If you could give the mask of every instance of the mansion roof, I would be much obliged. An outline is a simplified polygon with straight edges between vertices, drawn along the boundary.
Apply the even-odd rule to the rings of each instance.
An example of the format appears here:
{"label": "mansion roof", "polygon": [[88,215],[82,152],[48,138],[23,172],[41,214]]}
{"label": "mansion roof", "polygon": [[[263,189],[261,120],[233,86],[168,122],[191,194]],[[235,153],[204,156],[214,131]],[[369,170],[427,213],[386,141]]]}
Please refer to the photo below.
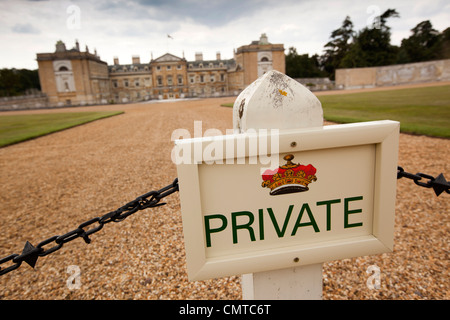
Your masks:
{"label": "mansion roof", "polygon": [[205,69],[205,71],[209,69],[222,69],[226,70],[235,68],[236,63],[234,59],[199,60],[188,61],[184,58],[178,57],[169,53],[167,53],[155,59],[153,59],[148,63],[142,63],[120,64],[108,65],[108,69],[110,73],[129,72],[148,72],[151,70],[151,66],[156,65],[161,65],[182,63],[187,65],[188,70],[194,70]]}
{"label": "mansion roof", "polygon": [[[235,59],[221,59],[220,52],[217,52],[216,59],[208,60],[204,60],[201,52],[196,53],[195,60],[189,61],[185,59],[183,53],[183,59],[170,53],[167,53],[155,59],[152,58],[148,63],[141,63],[139,56],[133,56],[132,63],[128,64],[119,64],[118,58],[114,58],[114,63],[110,66],[98,56],[96,50],[91,54],[87,46],[84,52],[81,51],[78,41],[75,42],[75,47],[69,50],[60,39],[56,44],[56,50],[52,53],[37,53],[37,61],[72,60],[91,60],[106,65],[109,73],[123,74],[134,73],[150,73],[153,66],[164,65],[184,65],[188,72],[191,71],[196,72],[218,70],[233,72],[242,69],[242,65],[238,65]],[[266,34],[262,34],[259,40],[252,41],[249,45],[244,45],[233,51],[235,55],[243,52],[270,51],[284,51],[284,44],[273,44],[268,41]]]}
{"label": "mansion roof", "polygon": [[78,59],[82,60],[85,59],[95,61],[103,64],[107,64],[106,62],[102,61],[95,50],[94,53],[90,53],[88,48],[86,45],[86,51],[84,52],[80,51],[79,44],[76,40],[75,47],[71,49],[67,49],[64,43],[60,39],[56,44],[56,48],[55,52],[51,53],[37,53],[37,61],[48,61],[68,59]]}

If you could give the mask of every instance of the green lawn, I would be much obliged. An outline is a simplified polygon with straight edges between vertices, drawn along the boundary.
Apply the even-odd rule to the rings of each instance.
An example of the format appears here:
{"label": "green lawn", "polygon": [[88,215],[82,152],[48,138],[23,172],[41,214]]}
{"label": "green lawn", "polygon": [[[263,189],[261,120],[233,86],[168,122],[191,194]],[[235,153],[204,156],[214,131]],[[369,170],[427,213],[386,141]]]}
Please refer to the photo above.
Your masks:
{"label": "green lawn", "polygon": [[[402,132],[427,135],[439,137],[450,138],[450,86],[445,86],[425,87],[417,88],[342,94],[318,96],[324,111],[324,118],[329,121],[341,123],[348,123],[378,120],[395,120],[400,122]],[[234,104],[227,104],[226,106],[232,107]]]}
{"label": "green lawn", "polygon": [[370,92],[347,94],[319,96],[318,97],[322,104],[324,112],[324,118],[330,121],[342,123],[346,123],[377,120],[395,120],[400,122],[402,132],[449,138],[450,138],[450,86],[437,86],[435,87],[428,87]]}
{"label": "green lawn", "polygon": [[88,112],[66,113],[33,114],[17,115],[0,115],[0,147],[5,146],[24,141],[51,133],[79,125],[96,120],[124,113],[121,111],[115,111],[113,112]]}

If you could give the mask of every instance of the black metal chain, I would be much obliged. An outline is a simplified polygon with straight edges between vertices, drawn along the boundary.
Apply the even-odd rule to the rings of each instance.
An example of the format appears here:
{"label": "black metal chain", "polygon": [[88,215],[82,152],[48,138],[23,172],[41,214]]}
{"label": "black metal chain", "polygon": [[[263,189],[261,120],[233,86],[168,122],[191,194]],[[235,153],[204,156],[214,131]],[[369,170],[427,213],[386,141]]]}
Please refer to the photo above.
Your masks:
{"label": "black metal chain", "polygon": [[[445,191],[448,194],[450,194],[450,183],[447,181],[442,173],[437,176],[436,178],[430,175],[422,173],[418,173],[414,174],[404,171],[403,167],[398,166],[397,173],[397,179],[403,178],[407,178],[413,180],[416,185],[427,188],[433,188],[434,191],[437,197],[438,196]],[[421,179],[428,179],[425,181]]]}
{"label": "black metal chain", "polygon": [[[21,254],[12,254],[0,259],[0,276],[19,268],[24,261],[34,268],[37,260],[40,257],[46,256],[62,248],[65,243],[69,242],[81,237],[88,245],[91,241],[89,236],[101,230],[106,223],[113,222],[120,222],[136,212],[147,208],[165,205],[167,203],[160,203],[160,200],[175,192],[179,191],[178,178],[169,185],[157,191],[151,191],[141,196],[119,208],[100,217],[94,218],[81,224],[75,229],[61,236],[53,236],[41,242],[35,248],[31,243],[27,241]],[[2,270],[1,265],[12,260],[12,265]],[[97,223],[97,226],[88,230],[84,229]],[[52,247],[46,249],[44,247],[54,242]]]}
{"label": "black metal chain", "polygon": [[[53,236],[41,242],[35,248],[31,243],[27,241],[21,254],[12,254],[1,259],[0,260],[0,276],[19,268],[24,261],[34,268],[37,260],[40,257],[46,256],[62,248],[65,243],[69,242],[81,237],[88,245],[91,241],[89,236],[101,230],[106,223],[113,222],[120,222],[136,212],[147,208],[165,205],[167,203],[159,203],[161,199],[175,192],[179,191],[178,178],[169,185],[157,191],[151,191],[141,196],[119,208],[100,217],[96,217],[81,224],[75,229],[61,236]],[[405,171],[402,167],[398,166],[397,173],[397,179],[404,178],[412,179],[416,185],[427,188],[432,188],[437,196],[444,192],[450,194],[450,184],[444,177],[442,173],[436,177],[421,173],[413,174]],[[12,260],[12,265],[2,270],[1,265]],[[47,249],[43,248],[51,243],[55,243],[53,247]],[[97,223],[98,225],[88,230],[86,228]],[[421,179],[427,179],[426,181]]]}

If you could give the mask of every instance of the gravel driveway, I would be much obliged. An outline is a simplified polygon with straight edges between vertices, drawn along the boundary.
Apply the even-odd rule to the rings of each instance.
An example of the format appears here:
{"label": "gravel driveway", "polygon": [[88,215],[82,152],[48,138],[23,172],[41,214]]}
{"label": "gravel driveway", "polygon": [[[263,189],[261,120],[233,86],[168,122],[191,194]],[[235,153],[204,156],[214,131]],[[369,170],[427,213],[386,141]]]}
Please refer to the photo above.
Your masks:
{"label": "gravel driveway", "polygon": [[[203,129],[216,128],[223,132],[232,126],[232,109],[219,106],[225,102],[233,102],[235,98],[225,98],[146,104],[134,104],[33,111],[28,112],[55,112],[113,110],[124,110],[125,114],[101,120],[19,144],[0,149],[0,215],[0,259],[12,253],[20,253],[26,240],[35,245],[45,239],[71,231],[83,222],[113,210],[151,190],[156,190],[171,183],[176,176],[176,167],[171,161],[171,131],[182,127],[194,133],[194,121],[202,120]],[[87,246],[81,238],[68,243],[61,250],[38,260],[35,270],[24,264],[18,269],[0,277],[0,299],[242,299],[239,276],[192,282],[187,280],[179,198],[176,193],[164,199],[167,205],[142,211],[119,223],[110,223],[91,237],[93,242]],[[362,257],[324,263],[323,272],[324,278],[323,299],[449,299],[449,194],[436,197],[431,189],[418,188],[411,180],[402,179],[398,181],[395,229],[394,253]],[[442,172],[449,178],[450,140],[401,134],[399,164],[412,173],[421,172],[436,176]],[[371,274],[366,272],[371,265],[380,270],[380,289],[369,289],[365,283]],[[79,282],[71,282],[74,270],[81,270]],[[69,289],[70,285],[79,285],[79,289]]]}

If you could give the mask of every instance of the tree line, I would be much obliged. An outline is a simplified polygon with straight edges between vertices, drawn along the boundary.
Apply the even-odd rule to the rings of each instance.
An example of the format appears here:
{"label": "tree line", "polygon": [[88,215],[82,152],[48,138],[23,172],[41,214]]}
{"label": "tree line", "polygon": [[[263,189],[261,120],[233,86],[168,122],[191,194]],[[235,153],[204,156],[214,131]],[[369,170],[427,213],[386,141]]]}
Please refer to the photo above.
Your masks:
{"label": "tree line", "polygon": [[435,30],[429,20],[422,21],[413,28],[409,37],[402,40],[400,46],[391,45],[391,31],[387,23],[389,19],[401,17],[395,9],[389,9],[374,19],[373,24],[356,32],[349,16],[345,18],[340,27],[331,33],[330,40],[324,47],[324,53],[320,56],[316,54],[311,57],[307,54],[298,54],[296,48],[290,47],[286,56],[286,74],[293,78],[328,77],[334,80],[335,70],[341,68],[369,67],[436,60],[450,58],[450,27],[441,32]]}
{"label": "tree line", "polygon": [[35,93],[36,91],[41,89],[39,79],[38,70],[18,69],[13,68],[11,69],[3,68],[5,69],[0,69],[0,96],[15,96],[28,94]]}

